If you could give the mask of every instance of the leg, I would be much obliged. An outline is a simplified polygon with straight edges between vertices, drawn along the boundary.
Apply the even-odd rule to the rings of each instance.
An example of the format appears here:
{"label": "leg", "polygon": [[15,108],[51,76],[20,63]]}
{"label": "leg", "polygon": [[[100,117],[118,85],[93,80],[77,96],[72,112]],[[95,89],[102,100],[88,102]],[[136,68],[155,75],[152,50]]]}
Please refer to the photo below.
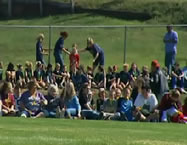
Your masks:
{"label": "leg", "polygon": [[60,64],[61,70],[62,72],[64,69],[64,62],[61,54],[54,54],[55,58],[55,62]]}
{"label": "leg", "polygon": [[177,78],[174,76],[173,75],[171,81],[172,89],[173,89],[177,87]]}
{"label": "leg", "polygon": [[76,116],[77,114],[77,113],[76,109],[72,108],[68,108],[70,109],[66,109],[65,116],[65,117],[70,118],[73,116]]}

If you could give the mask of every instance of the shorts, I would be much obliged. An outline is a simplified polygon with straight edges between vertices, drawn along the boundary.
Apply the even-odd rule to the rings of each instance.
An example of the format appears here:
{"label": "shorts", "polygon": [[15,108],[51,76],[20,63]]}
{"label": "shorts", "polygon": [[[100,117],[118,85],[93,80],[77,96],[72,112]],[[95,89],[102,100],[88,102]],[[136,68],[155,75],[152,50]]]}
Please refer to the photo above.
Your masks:
{"label": "shorts", "polygon": [[93,64],[93,65],[97,66],[99,63],[100,66],[104,66],[105,61],[104,57],[104,53],[99,53],[99,56],[98,57]]}

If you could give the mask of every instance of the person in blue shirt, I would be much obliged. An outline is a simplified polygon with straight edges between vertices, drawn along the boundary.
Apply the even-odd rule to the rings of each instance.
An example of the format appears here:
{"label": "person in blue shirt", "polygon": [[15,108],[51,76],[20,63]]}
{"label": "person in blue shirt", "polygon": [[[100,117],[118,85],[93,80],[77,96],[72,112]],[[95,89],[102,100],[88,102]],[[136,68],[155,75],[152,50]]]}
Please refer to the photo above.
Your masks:
{"label": "person in blue shirt", "polygon": [[171,73],[172,67],[175,63],[175,60],[177,52],[177,51],[178,35],[176,31],[175,32],[170,24],[169,26],[165,27],[167,28],[167,32],[164,37],[164,40],[163,40],[165,44],[165,65],[168,69],[169,76]]}
{"label": "person in blue shirt", "polygon": [[118,101],[118,111],[120,112],[121,120],[126,121],[130,121],[134,120],[133,115],[133,109],[134,109],[132,100],[130,99],[131,91],[128,87],[124,89],[123,92],[123,97],[119,98]]}
{"label": "person in blue shirt", "polygon": [[66,82],[64,90],[62,92],[62,96],[61,94],[62,101],[64,105],[65,114],[63,115],[67,118],[77,117],[80,118],[81,116],[81,106],[79,102],[79,100],[76,94],[76,92],[74,86],[72,82]]}
{"label": "person in blue shirt", "polygon": [[28,86],[28,90],[23,93],[20,99],[20,105],[21,113],[21,117],[32,117],[36,118],[40,117],[44,117],[44,114],[42,110],[42,106],[44,106],[48,104],[47,100],[45,98],[42,93],[38,92],[37,89],[37,83],[34,81],[30,81],[32,82],[29,82]]}
{"label": "person in blue shirt", "polygon": [[36,61],[40,61],[42,64],[46,65],[46,63],[44,59],[43,55],[47,55],[49,53],[45,52],[45,48],[44,50],[43,48],[44,34],[40,33],[37,39],[36,48]]}
{"label": "person in blue shirt", "polygon": [[59,63],[61,68],[61,71],[63,71],[64,67],[64,62],[62,54],[62,50],[63,51],[67,54],[70,55],[70,52],[65,48],[64,47],[64,40],[68,37],[68,33],[66,32],[60,32],[60,37],[57,41],[55,45],[54,51],[55,63]]}
{"label": "person in blue shirt", "polygon": [[87,47],[84,49],[78,51],[80,52],[89,51],[92,55],[94,57],[93,62],[93,73],[95,69],[99,64],[99,66],[104,67],[105,60],[104,53],[103,49],[97,44],[93,42],[95,41],[93,39],[89,37],[88,39],[87,37]]}

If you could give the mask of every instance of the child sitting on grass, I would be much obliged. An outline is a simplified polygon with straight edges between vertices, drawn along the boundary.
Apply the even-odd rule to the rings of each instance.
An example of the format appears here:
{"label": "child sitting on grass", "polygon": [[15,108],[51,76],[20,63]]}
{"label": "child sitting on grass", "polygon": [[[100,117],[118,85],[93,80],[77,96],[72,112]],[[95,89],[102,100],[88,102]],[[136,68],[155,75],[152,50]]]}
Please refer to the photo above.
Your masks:
{"label": "child sitting on grass", "polygon": [[43,80],[42,67],[42,65],[40,61],[36,63],[36,68],[34,72],[34,77],[37,83],[38,89],[44,88],[45,86],[45,82]]}
{"label": "child sitting on grass", "polygon": [[120,112],[120,116],[121,120],[126,121],[132,121],[133,119],[133,103],[131,99],[130,100],[131,92],[130,88],[126,87],[128,88],[126,88],[122,91],[123,95],[123,97],[119,98],[118,101],[118,112]]}
{"label": "child sitting on grass", "polygon": [[16,84],[18,83],[21,85],[19,86],[23,88],[25,84],[25,82],[23,70],[23,66],[20,64],[17,65],[16,78]]}
{"label": "child sitting on grass", "polygon": [[15,87],[16,78],[16,74],[13,63],[10,62],[7,67],[6,74],[6,80],[7,82],[11,82],[13,87],[14,85]]}
{"label": "child sitting on grass", "polygon": [[4,82],[4,83],[1,89],[0,94],[2,102],[2,115],[5,116],[14,116],[16,112],[15,109],[15,101],[12,88],[12,84],[9,82]]}
{"label": "child sitting on grass", "polygon": [[178,89],[173,89],[171,93],[168,93],[163,96],[159,106],[158,109],[160,110],[161,114],[161,121],[164,122],[172,121],[173,122],[178,122],[176,118],[178,117],[180,111],[181,113],[182,111],[182,106],[181,99],[181,95]]}
{"label": "child sitting on grass", "polygon": [[26,61],[25,66],[25,72],[24,70],[25,76],[25,81],[27,85],[31,80],[33,77],[33,66],[32,62]]}

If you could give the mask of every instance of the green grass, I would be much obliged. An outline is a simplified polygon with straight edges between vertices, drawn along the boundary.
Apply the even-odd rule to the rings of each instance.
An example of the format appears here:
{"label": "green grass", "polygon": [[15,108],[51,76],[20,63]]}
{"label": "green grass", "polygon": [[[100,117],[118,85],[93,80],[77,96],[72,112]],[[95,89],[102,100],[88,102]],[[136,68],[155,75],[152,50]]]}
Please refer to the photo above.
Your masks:
{"label": "green grass", "polygon": [[[75,0],[75,4],[77,7],[91,9],[113,10],[118,11],[123,11],[140,12],[149,14],[152,18],[150,21],[152,23],[172,23],[177,24],[181,23],[186,24],[187,22],[187,17],[186,19],[187,12],[186,8],[187,4],[187,0]],[[68,0],[51,0],[54,1],[60,1],[64,2],[65,1],[67,2]]]}
{"label": "green grass", "polygon": [[[123,63],[124,53],[124,28],[52,28],[52,50],[54,47],[55,43],[59,36],[59,31],[67,31],[69,34],[69,38],[65,42],[65,46],[71,50],[72,43],[77,43],[80,48],[86,48],[86,37],[93,37],[96,43],[97,43],[104,49],[106,58],[106,66],[116,64],[121,67]],[[45,35],[44,47],[49,48],[49,32],[48,28],[0,28],[1,33],[0,36],[0,49],[1,51],[0,56],[0,60],[4,62],[5,66],[10,62],[12,62],[15,64],[20,63],[24,64],[25,61],[30,60],[34,62],[35,58],[35,48],[36,38],[39,33],[44,33]],[[136,62],[140,67],[146,65],[150,66],[150,62],[154,59],[158,59],[163,67],[164,61],[164,45],[162,40],[166,31],[164,26],[163,28],[128,28],[127,33],[127,63]],[[114,18],[91,14],[89,13],[83,13],[85,14],[63,15],[58,15],[40,18],[21,19],[3,20],[0,21],[0,25],[53,25],[66,26],[73,25],[77,26],[82,25],[142,25],[147,23],[134,20],[135,21],[130,21]],[[182,28],[176,30],[179,34],[179,41],[177,59],[181,59],[186,58],[186,47],[187,43],[186,39],[187,35],[186,29]],[[92,56],[88,52],[84,53],[81,53],[81,64],[90,65],[92,64]],[[69,64],[68,56],[64,56],[66,64]],[[51,62],[54,63],[53,53],[51,53]],[[183,67],[185,64],[185,62],[181,62]],[[48,57],[45,57],[46,61],[48,60]]]}
{"label": "green grass", "polygon": [[178,124],[148,123],[136,123],[124,122],[102,121],[97,121],[75,120],[46,119],[34,119],[12,118],[0,118],[0,135],[1,145],[64,145],[126,145],[185,145],[187,141],[186,135],[187,131],[187,126],[182,124]]}

